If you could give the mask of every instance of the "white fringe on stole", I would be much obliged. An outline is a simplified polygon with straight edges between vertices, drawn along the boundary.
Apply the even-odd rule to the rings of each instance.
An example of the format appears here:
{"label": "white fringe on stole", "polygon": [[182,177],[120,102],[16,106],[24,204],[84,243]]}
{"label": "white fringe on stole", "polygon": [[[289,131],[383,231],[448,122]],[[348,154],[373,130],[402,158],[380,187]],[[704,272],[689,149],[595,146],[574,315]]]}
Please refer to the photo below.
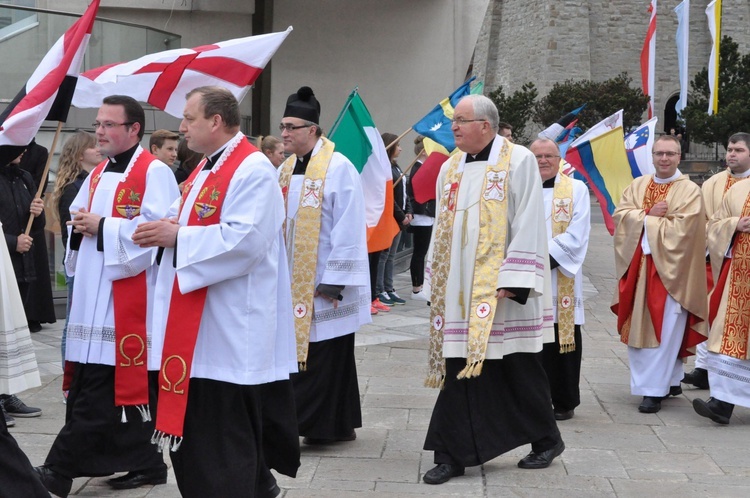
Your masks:
{"label": "white fringe on stole", "polygon": [[171,452],[176,452],[180,447],[184,437],[173,436],[169,435],[162,431],[155,430],[150,441],[151,443],[156,445],[158,451],[163,453],[164,448],[168,447]]}
{"label": "white fringe on stole", "polygon": [[[150,409],[148,405],[135,405],[135,409],[136,408],[140,414],[143,422],[149,422],[153,420],[150,413]],[[128,421],[125,409],[126,407],[122,405],[121,423],[127,423]]]}

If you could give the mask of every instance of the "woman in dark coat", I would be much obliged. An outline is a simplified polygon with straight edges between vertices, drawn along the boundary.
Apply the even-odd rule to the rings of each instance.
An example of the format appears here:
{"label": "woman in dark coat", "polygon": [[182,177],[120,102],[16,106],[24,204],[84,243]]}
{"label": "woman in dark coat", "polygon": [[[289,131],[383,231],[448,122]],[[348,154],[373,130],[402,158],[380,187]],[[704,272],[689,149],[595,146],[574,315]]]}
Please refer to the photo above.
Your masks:
{"label": "woman in dark coat", "polygon": [[[8,248],[29,324],[29,329],[33,332],[41,330],[41,323],[54,323],[55,319],[46,247],[44,237],[45,218],[43,210],[44,204],[41,199],[35,198],[36,186],[30,173],[20,168],[20,155],[10,163],[0,166],[0,221],[2,221],[5,240]],[[27,222],[31,213],[35,216],[29,236],[25,234]],[[36,259],[44,259],[44,264],[39,264]]]}

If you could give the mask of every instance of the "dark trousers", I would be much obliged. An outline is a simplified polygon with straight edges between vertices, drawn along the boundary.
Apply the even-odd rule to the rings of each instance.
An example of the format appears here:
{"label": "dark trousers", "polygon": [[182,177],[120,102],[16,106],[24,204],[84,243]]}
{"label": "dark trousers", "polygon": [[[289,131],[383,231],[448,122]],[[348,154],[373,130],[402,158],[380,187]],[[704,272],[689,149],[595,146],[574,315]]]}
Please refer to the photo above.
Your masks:
{"label": "dark trousers", "polygon": [[411,226],[408,230],[412,233],[413,247],[412,257],[410,265],[410,273],[413,287],[421,287],[424,282],[424,277],[425,259],[430,243],[433,226]]}
{"label": "dark trousers", "polygon": [[0,498],[15,498],[19,497],[30,498],[49,498],[49,494],[41,483],[25,453],[20,449],[17,443],[8,431],[4,416],[0,416]]}
{"label": "dark trousers", "polygon": [[262,404],[259,386],[247,386],[200,378],[191,378],[189,388],[182,443],[178,450],[169,452],[172,461],[179,490],[182,496],[187,498],[224,497],[250,497],[258,495],[258,484],[261,474],[262,452]]}
{"label": "dark trousers", "polygon": [[371,300],[374,301],[377,297],[377,293],[376,289],[378,268],[380,257],[382,251],[377,251],[368,254],[369,262],[369,269],[371,288]]}
{"label": "dark trousers", "polygon": [[554,324],[555,335],[555,343],[545,343],[543,349],[543,364],[550,386],[552,403],[555,410],[560,411],[567,411],[576,408],[580,403],[580,392],[579,387],[582,353],[582,341],[580,325],[575,325],[574,332],[576,347],[575,351],[562,354],[560,352],[558,323]]}

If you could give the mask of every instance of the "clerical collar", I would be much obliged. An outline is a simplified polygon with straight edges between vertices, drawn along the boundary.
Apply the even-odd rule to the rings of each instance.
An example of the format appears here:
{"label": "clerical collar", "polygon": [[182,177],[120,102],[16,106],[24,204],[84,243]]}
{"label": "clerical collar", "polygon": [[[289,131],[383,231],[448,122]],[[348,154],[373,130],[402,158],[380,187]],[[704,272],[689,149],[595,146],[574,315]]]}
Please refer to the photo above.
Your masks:
{"label": "clerical collar", "polygon": [[294,168],[293,175],[305,174],[307,166],[311,158],[314,148],[307,153],[303,157],[298,157]]}
{"label": "clerical collar", "polygon": [[124,173],[132,159],[133,156],[136,150],[140,145],[136,143],[133,147],[117,155],[108,158],[109,162],[105,168],[104,172]]}
{"label": "clerical collar", "polygon": [[555,176],[547,180],[543,181],[543,188],[554,188],[555,183],[557,176],[556,174]]}
{"label": "clerical collar", "polygon": [[201,169],[206,170],[210,170],[216,163],[219,159],[221,155],[224,151],[226,147],[224,147],[219,150],[210,156],[208,156],[205,164],[203,168]]}
{"label": "clerical collar", "polygon": [[468,163],[480,161],[488,161],[491,149],[494,142],[494,138],[484,149],[475,155],[467,154],[466,158],[465,163]]}
{"label": "clerical collar", "polygon": [[670,183],[674,181],[679,178],[682,174],[679,169],[677,169],[674,175],[673,174],[670,178],[664,179],[657,177],[654,173],[653,179],[654,183],[659,184],[665,184]]}
{"label": "clerical collar", "polygon": [[734,177],[735,178],[745,178],[750,177],[750,169],[747,170],[747,171],[740,173],[735,174],[731,172],[731,169],[729,172],[730,176]]}

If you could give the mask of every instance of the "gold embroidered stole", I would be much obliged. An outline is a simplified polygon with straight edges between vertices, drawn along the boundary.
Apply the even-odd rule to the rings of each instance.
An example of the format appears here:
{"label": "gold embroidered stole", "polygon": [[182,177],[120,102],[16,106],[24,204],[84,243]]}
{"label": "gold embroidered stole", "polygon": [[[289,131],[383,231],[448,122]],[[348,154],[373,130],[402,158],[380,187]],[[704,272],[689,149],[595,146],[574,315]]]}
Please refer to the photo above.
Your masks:
{"label": "gold embroidered stole", "polygon": [[[507,233],[507,202],[506,195],[512,145],[504,141],[496,164],[487,163],[482,193],[479,203],[480,219],[479,235],[475,261],[468,328],[467,366],[458,374],[458,379],[475,377],[481,374],[483,364],[498,301],[496,297],[498,272],[504,259]],[[435,242],[433,246],[432,274],[431,321],[428,377],[425,382],[426,387],[443,387],[445,376],[445,360],[443,356],[443,340],[445,320],[445,301],[451,258],[453,229],[456,213],[456,204],[462,173],[457,172],[462,154],[457,154],[451,159],[442,189],[441,207],[435,230]]]}
{"label": "gold embroidered stole", "polygon": [[[293,244],[292,281],[292,298],[297,350],[297,358],[300,371],[305,371],[309,344],[310,330],[313,312],[313,301],[314,295],[324,187],[326,174],[334,151],[334,143],[322,137],[323,144],[318,152],[312,156],[305,173],[296,217],[293,221],[293,241],[287,241],[287,245]],[[279,180],[285,204],[285,211],[288,211],[288,190],[297,157],[293,155],[282,164]],[[286,240],[287,230],[285,219],[283,231]]]}
{"label": "gold embroidered stole", "polygon": [[[668,192],[674,182],[671,182],[662,184],[654,182],[653,177],[649,183],[644,194],[643,204],[642,206],[644,210],[648,211],[658,202],[666,200]],[[624,324],[620,334],[622,343],[629,344],[629,336],[631,327],[632,309]],[[642,255],[637,268],[633,268],[632,271],[637,271],[638,278],[640,277],[642,268],[645,263],[645,255]],[[643,230],[642,237],[646,237],[645,228]],[[636,289],[638,284],[636,279]]]}
{"label": "gold embroidered stole", "polygon": [[[567,276],[557,268],[557,306],[560,353],[574,352],[576,347],[574,331],[575,323],[575,302],[574,283],[575,279]],[[567,175],[559,174],[559,181],[555,183],[553,191],[552,212],[552,238],[566,232],[573,215],[573,182]]]}
{"label": "gold embroidered stole", "polygon": [[724,190],[723,189],[724,194],[736,183],[739,181],[744,179],[745,178],[740,178],[734,177],[729,174],[725,183]]}
{"label": "gold embroidered stole", "polygon": [[[737,232],[732,247],[732,255],[729,272],[726,313],[720,349],[719,353],[743,360],[748,359],[748,334],[750,327],[750,234],[742,232]],[[748,196],[743,207],[741,217],[750,216],[750,196]]]}

